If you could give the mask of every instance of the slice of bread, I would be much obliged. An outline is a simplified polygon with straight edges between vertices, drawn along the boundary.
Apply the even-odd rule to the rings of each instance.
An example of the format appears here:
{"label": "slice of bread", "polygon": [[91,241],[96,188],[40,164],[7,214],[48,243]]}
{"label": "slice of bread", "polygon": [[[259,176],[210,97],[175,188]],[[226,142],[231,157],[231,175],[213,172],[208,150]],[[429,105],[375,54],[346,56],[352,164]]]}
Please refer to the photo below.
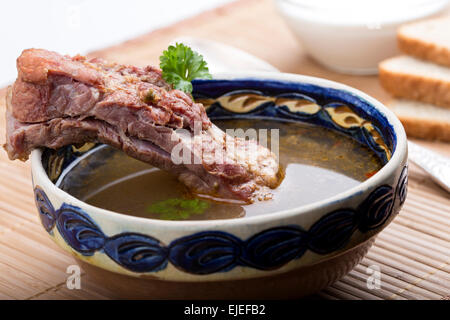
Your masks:
{"label": "slice of bread", "polygon": [[433,104],[444,107],[450,108],[450,68],[414,58],[406,55],[402,55],[382,61],[379,65],[379,77],[381,85],[390,93],[396,97],[411,99]]}
{"label": "slice of bread", "polygon": [[412,137],[433,140],[438,140],[450,142],[450,110],[442,108],[429,104],[409,100],[397,99],[393,100],[386,105],[398,116],[404,127],[408,137]]}
{"label": "slice of bread", "polygon": [[404,25],[399,28],[397,35],[398,45],[401,51],[407,54],[423,59],[427,60],[450,67],[450,18],[447,17],[427,20]]}

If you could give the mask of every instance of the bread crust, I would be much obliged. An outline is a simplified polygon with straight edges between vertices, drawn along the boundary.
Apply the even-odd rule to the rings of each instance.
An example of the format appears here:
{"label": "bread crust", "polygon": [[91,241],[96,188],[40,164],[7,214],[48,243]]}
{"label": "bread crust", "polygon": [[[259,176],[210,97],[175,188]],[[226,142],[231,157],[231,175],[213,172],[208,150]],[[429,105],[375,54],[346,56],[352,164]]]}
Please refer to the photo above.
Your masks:
{"label": "bread crust", "polygon": [[450,109],[450,82],[442,81],[435,79],[412,74],[407,74],[391,71],[385,66],[389,59],[381,63],[379,67],[379,79],[382,87],[395,97],[414,100],[432,104]]}
{"label": "bread crust", "polygon": [[398,116],[404,127],[407,135],[409,137],[431,140],[438,140],[446,142],[450,142],[450,123],[431,120],[419,118],[410,117],[406,116]]}
{"label": "bread crust", "polygon": [[450,67],[450,50],[435,43],[426,41],[417,37],[413,37],[409,36],[404,32],[404,28],[408,28],[409,24],[404,27],[401,27],[397,34],[397,40],[399,49],[403,52],[409,55],[414,56],[420,59],[428,60],[445,66]]}
{"label": "bread crust", "polygon": [[[431,104],[446,108],[450,113],[450,81],[441,80],[424,75],[410,74],[392,70],[389,64],[396,57],[383,61],[379,66],[379,77],[382,87],[395,97],[400,98],[404,98]],[[407,29],[415,26],[415,23],[400,27],[397,33],[397,41],[400,51],[406,54],[423,60],[427,60],[446,67],[450,67],[450,50],[434,42],[427,41],[425,37],[413,29]],[[426,119],[414,115],[413,109],[410,114],[397,114],[404,127],[406,132],[409,137],[450,142],[450,122],[443,119],[442,120]]]}

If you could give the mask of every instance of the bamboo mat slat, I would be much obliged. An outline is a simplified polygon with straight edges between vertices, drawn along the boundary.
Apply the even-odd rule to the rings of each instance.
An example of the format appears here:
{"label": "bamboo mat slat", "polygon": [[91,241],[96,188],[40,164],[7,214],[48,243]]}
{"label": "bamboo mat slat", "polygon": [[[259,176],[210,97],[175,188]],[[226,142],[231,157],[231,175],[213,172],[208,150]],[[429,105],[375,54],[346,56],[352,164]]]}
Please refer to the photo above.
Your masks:
{"label": "bamboo mat slat", "polygon": [[[400,299],[442,299],[450,296],[450,195],[435,185],[421,169],[410,164],[409,192],[404,207],[394,221],[377,238],[374,245],[359,265],[340,281],[315,296],[324,299]],[[201,37],[234,45],[266,60],[285,72],[298,73],[322,77],[348,84],[364,91],[382,101],[386,101],[390,98],[379,85],[376,77],[354,77],[334,73],[323,68],[310,59],[276,13],[272,2],[268,0],[243,0],[208,12],[166,28],[158,30],[110,48],[91,53],[91,55],[114,61],[139,65],[158,64],[158,57],[172,39],[185,35]],[[32,193],[29,162],[8,161],[5,151],[0,151],[0,299],[107,299],[116,296],[82,272],[81,276],[82,290],[69,290],[66,285],[68,266],[74,264],[73,258],[58,248],[48,237],[38,221]],[[377,266],[381,269],[381,285],[379,289],[368,289],[367,284],[368,275],[367,268]],[[450,144],[435,142],[415,141],[442,154],[450,156]],[[4,143],[4,99],[5,89],[0,89],[0,112],[2,116],[0,123],[1,143]]]}

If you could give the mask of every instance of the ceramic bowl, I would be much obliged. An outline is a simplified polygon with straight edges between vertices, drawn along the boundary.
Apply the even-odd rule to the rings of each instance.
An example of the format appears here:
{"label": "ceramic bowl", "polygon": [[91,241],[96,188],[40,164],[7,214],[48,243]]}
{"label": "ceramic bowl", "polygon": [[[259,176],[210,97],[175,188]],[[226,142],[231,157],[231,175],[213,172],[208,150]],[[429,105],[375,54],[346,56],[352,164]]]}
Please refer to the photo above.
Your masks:
{"label": "ceramic bowl", "polygon": [[392,1],[388,0],[370,1],[343,0],[337,1],[321,0],[317,1],[299,0],[276,0],[276,7],[288,26],[302,43],[308,53],[321,64],[335,71],[351,74],[376,74],[378,70],[378,62],[398,54],[396,35],[397,30],[400,25],[432,16],[443,10],[448,5],[448,0],[422,0]]}
{"label": "ceramic bowl", "polygon": [[78,259],[87,271],[105,285],[131,297],[142,295],[155,298],[270,298],[296,297],[316,292],[345,275],[362,259],[376,235],[392,221],[405,200],[407,189],[407,149],[405,132],[399,120],[381,103],[360,91],[338,83],[322,79],[291,74],[254,73],[219,75],[212,80],[194,81],[194,97],[205,104],[211,119],[251,117],[305,122],[327,127],[350,136],[368,146],[386,162],[380,171],[359,185],[324,200],[289,210],[240,219],[197,221],[163,221],[129,216],[95,207],[77,199],[56,186],[55,181],[65,172],[72,170],[87,152],[95,152],[97,147],[81,149],[70,146],[56,150],[34,150],[32,154],[32,174],[36,205],[44,229],[58,245]]}

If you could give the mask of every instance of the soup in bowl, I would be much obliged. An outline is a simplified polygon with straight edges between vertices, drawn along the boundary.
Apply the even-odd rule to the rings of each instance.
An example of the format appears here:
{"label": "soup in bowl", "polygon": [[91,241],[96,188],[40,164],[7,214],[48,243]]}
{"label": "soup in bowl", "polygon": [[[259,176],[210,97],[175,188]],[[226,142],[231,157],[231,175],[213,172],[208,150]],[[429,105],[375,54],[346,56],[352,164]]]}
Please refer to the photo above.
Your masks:
{"label": "soup in bowl", "polygon": [[43,226],[56,243],[76,257],[90,275],[110,287],[115,287],[122,297],[177,298],[269,298],[298,297],[318,291],[345,275],[362,259],[376,236],[397,214],[405,200],[407,187],[407,159],[406,136],[398,119],[378,101],[357,90],[341,84],[317,78],[289,74],[255,73],[216,76],[213,80],[194,81],[194,99],[205,106],[211,120],[222,129],[240,130],[268,145],[278,156],[280,167],[280,183],[266,198],[247,203],[193,194],[169,173],[129,157],[120,151],[100,143],[32,151],[33,182],[37,207]]}

